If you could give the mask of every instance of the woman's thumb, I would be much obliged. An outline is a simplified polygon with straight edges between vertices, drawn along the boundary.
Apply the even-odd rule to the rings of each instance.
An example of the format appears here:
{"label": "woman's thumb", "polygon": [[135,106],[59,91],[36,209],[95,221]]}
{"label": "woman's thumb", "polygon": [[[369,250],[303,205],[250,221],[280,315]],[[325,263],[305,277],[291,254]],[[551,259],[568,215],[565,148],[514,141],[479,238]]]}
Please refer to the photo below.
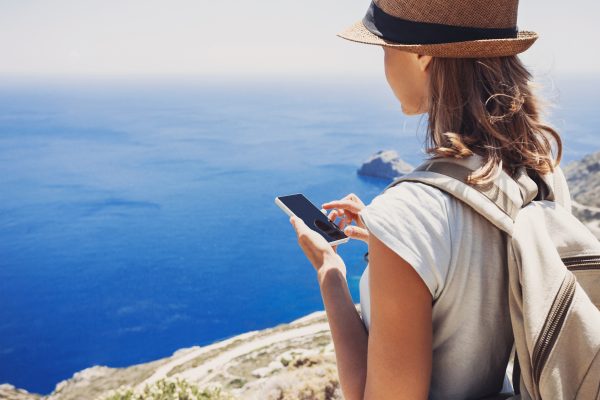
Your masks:
{"label": "woman's thumb", "polygon": [[349,226],[344,229],[344,233],[351,238],[368,242],[368,239],[369,235],[368,230],[357,226],[352,225],[354,226]]}

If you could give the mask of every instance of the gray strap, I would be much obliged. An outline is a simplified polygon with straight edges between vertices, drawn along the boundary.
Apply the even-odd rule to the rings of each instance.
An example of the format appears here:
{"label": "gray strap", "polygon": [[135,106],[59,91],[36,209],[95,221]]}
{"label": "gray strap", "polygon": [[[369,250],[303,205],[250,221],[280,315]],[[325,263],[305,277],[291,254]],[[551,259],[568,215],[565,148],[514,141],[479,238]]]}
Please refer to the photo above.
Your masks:
{"label": "gray strap", "polygon": [[[514,220],[520,207],[512,201],[508,195],[494,182],[484,186],[477,186],[469,185],[481,193],[491,201],[505,213]],[[469,168],[452,162],[440,161],[434,161],[421,164],[413,171],[428,171],[437,173],[451,177],[467,184],[467,178],[473,171]],[[392,186],[398,182],[393,182],[387,188]]]}
{"label": "gray strap", "polygon": [[530,203],[538,194],[538,186],[535,181],[529,177],[524,167],[520,167],[516,172],[515,180],[519,186],[519,189],[521,193],[521,197],[523,201],[523,207]]}

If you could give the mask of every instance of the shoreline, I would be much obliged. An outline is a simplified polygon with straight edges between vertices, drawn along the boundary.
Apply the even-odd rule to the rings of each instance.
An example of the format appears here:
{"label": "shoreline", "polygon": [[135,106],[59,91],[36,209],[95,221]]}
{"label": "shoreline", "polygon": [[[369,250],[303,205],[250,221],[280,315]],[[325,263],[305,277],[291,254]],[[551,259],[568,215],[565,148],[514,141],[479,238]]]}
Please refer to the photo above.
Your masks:
{"label": "shoreline", "polygon": [[[104,399],[114,394],[128,390],[138,393],[162,380],[173,380],[182,379],[191,384],[199,387],[213,389],[219,388],[234,396],[241,396],[245,399],[260,398],[267,392],[279,392],[290,389],[295,384],[327,387],[328,382],[337,382],[337,372],[333,344],[325,310],[317,310],[287,323],[282,323],[269,328],[247,332],[203,346],[194,346],[177,350],[169,357],[121,368],[114,368],[96,365],[74,373],[72,377],[57,383],[54,392],[45,395],[27,392],[8,384],[0,385],[0,398],[14,400],[39,400]],[[354,304],[360,315],[360,303]],[[319,377],[325,379],[319,384]]]}

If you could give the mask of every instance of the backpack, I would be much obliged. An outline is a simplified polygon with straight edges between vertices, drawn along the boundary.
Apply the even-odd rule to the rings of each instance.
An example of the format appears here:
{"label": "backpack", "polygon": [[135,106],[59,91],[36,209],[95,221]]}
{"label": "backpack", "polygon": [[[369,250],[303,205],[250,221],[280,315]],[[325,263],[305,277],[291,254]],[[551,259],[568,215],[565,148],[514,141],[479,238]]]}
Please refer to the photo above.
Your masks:
{"label": "backpack", "polygon": [[513,178],[503,170],[491,184],[482,187],[466,184],[468,175],[483,163],[480,156],[474,155],[463,159],[439,158],[426,160],[411,172],[396,179],[386,187],[384,191],[401,182],[408,181],[419,182],[433,186],[450,194],[467,204],[502,231],[507,245],[507,264],[509,283],[507,291],[514,342],[515,358],[512,381],[515,393],[511,399],[586,399],[600,400],[600,243],[584,224],[571,214],[571,202],[566,180],[560,168],[556,167],[554,172],[540,176],[521,167]]}

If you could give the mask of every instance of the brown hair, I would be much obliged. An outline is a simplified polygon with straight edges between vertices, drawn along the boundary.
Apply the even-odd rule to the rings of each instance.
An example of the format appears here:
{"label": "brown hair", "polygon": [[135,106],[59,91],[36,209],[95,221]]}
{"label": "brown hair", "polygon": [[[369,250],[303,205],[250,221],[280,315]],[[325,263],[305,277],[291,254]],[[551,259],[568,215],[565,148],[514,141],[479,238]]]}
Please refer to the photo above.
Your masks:
{"label": "brown hair", "polygon": [[[443,157],[464,158],[476,152],[484,158],[484,165],[469,177],[469,183],[480,185],[490,182],[503,166],[513,173],[515,168],[523,166],[540,174],[551,172],[560,162],[562,155],[562,143],[559,135],[552,127],[541,121],[540,112],[542,100],[533,93],[532,75],[521,62],[517,55],[499,57],[483,58],[445,58],[433,57],[429,66],[429,83],[430,97],[426,152],[434,158]],[[554,164],[550,139],[554,139],[557,146],[557,156]]]}

